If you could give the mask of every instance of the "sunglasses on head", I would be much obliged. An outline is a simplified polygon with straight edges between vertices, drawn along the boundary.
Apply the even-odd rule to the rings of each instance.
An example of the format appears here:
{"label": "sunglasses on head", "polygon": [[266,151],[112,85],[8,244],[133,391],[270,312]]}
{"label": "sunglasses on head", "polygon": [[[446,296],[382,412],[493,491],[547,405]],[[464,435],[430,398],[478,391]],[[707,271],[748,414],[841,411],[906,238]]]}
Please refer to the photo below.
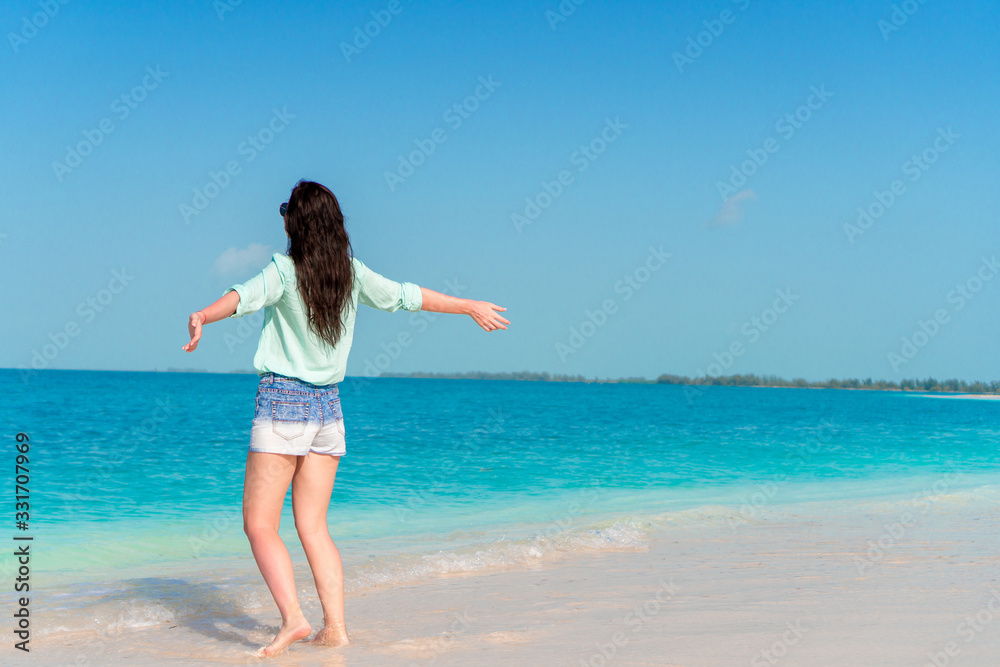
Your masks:
{"label": "sunglasses on head", "polygon": [[286,213],[288,204],[287,202],[280,204],[279,208],[279,212],[282,217],[284,217]]}

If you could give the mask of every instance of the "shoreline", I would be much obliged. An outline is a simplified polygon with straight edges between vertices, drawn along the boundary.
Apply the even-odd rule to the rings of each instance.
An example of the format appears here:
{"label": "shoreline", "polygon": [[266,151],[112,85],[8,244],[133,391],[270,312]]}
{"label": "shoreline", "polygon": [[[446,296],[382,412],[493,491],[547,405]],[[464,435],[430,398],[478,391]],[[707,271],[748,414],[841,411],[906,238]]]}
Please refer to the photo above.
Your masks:
{"label": "shoreline", "polygon": [[[413,583],[447,572],[477,573],[498,565],[527,566],[554,554],[635,548],[662,531],[692,524],[740,526],[763,517],[825,516],[829,512],[854,513],[868,507],[900,507],[917,498],[951,497],[952,502],[975,503],[987,501],[1000,503],[1000,489],[993,474],[940,467],[904,476],[818,482],[774,475],[751,478],[690,491],[666,487],[641,490],[586,487],[532,499],[532,515],[519,514],[526,506],[513,505],[496,511],[452,512],[438,506],[422,516],[365,535],[348,525],[332,525],[333,536],[344,551],[349,591]],[[94,524],[74,532],[73,524],[48,524],[39,534],[62,555],[58,560],[41,553],[36,564],[49,571],[50,590],[112,583],[121,569],[139,576],[167,573],[180,578],[223,569],[227,560],[251,562],[237,507],[209,510],[190,521],[167,521],[150,530],[144,520]],[[131,536],[130,547],[117,550],[116,562],[100,564],[108,555],[95,535],[104,529]],[[295,558],[305,562],[296,534],[290,505],[284,505],[280,533]],[[387,518],[355,507],[355,521],[378,524]]]}

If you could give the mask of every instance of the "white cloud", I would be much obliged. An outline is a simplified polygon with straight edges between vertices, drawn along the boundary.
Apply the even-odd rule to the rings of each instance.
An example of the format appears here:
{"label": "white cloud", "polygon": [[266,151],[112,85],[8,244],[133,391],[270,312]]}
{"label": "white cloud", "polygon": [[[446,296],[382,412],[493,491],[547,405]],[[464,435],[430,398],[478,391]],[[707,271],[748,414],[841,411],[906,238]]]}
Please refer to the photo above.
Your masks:
{"label": "white cloud", "polygon": [[754,191],[749,189],[738,192],[734,194],[724,201],[719,211],[713,220],[706,224],[710,227],[727,227],[737,224],[742,219],[743,215],[742,204],[747,201],[757,201],[757,196]]}
{"label": "white cloud", "polygon": [[215,260],[214,267],[215,271],[221,275],[226,276],[244,275],[261,270],[273,254],[269,247],[261,244],[253,243],[244,249],[230,248]]}

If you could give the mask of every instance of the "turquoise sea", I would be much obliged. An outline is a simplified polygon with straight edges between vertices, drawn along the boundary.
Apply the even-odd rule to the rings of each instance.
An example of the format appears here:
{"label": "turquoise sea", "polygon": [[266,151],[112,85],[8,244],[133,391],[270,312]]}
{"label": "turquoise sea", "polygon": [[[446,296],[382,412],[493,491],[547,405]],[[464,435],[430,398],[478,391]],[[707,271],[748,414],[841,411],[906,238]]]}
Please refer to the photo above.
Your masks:
{"label": "turquoise sea", "polygon": [[[975,499],[993,494],[1000,474],[1000,402],[892,392],[648,385],[363,378],[347,378],[340,386],[349,449],[339,470],[330,511],[331,532],[344,556],[348,592],[419,581],[448,573],[523,567],[554,552],[641,548],[650,535],[682,522],[716,522],[736,529],[796,503],[829,503],[841,509],[876,499],[948,494]],[[5,501],[4,535],[32,535],[32,573],[40,635],[138,628],[204,614],[207,599],[224,591],[234,610],[273,607],[253,562],[241,525],[242,482],[257,379],[254,375],[68,371],[42,371],[23,381],[17,370],[2,370],[3,498],[13,498],[16,433],[29,434],[30,515],[28,531],[16,530],[13,503]],[[305,562],[293,529],[289,498],[281,531],[297,563]],[[14,561],[4,548],[0,579],[13,581]]]}

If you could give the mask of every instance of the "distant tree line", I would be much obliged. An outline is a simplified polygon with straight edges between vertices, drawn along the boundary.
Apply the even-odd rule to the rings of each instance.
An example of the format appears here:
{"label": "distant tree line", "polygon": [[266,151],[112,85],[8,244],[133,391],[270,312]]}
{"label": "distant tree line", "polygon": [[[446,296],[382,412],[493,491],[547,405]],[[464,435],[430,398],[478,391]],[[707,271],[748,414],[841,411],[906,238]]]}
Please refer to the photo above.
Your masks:
{"label": "distant tree line", "polygon": [[955,379],[939,380],[933,378],[892,381],[867,379],[832,379],[824,381],[812,382],[799,378],[789,380],[773,375],[742,374],[727,376],[690,378],[685,376],[665,374],[658,377],[656,382],[662,384],[773,387],[846,389],[970,393],[1000,393],[1000,381],[978,381],[970,382]]}
{"label": "distant tree line", "polygon": [[[537,381],[546,382],[594,382],[600,380],[594,379],[588,379],[581,375],[566,375],[532,372],[527,371],[494,373],[479,371],[457,373],[430,373],[424,372],[402,373],[382,373],[380,377],[430,378],[437,379],[465,379],[488,380]],[[652,381],[642,380],[646,382]]]}
{"label": "distant tree line", "polygon": [[979,381],[969,382],[956,379],[940,380],[933,378],[892,381],[867,379],[835,379],[813,382],[800,378],[789,380],[773,375],[740,374],[727,376],[714,376],[690,377],[671,374],[662,374],[655,380],[634,377],[614,379],[587,378],[581,375],[567,375],[524,371],[495,373],[480,371],[457,373],[383,373],[380,377],[527,381],[550,382],[626,383],[713,386],[814,388],[965,393],[975,394],[1000,393],[1000,381]]}

